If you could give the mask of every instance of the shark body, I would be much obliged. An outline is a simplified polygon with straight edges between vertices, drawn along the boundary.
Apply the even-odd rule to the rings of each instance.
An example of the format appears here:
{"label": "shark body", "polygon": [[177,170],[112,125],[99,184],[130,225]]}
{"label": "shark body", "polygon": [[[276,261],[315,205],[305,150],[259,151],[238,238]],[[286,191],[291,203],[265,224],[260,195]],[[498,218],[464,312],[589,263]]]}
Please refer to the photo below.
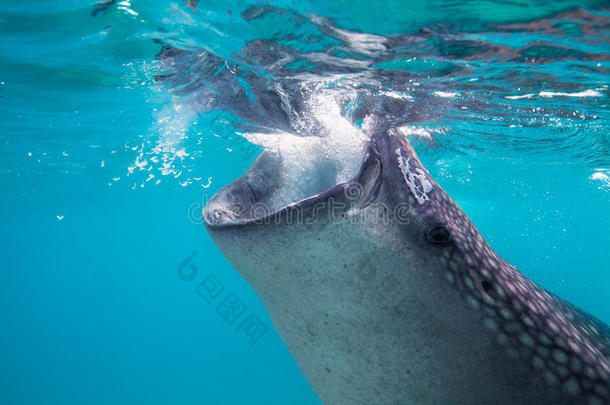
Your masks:
{"label": "shark body", "polygon": [[610,330],[607,325],[535,284],[495,253],[461,209],[428,174],[404,135],[379,121],[372,120],[371,138],[363,152],[360,170],[351,182],[343,183],[275,210],[266,204],[283,186],[280,174],[283,166],[281,157],[265,151],[246,175],[216,193],[204,209],[203,219],[217,246],[257,293],[268,310],[276,328],[319,397],[327,405],[358,404],[610,404]]}

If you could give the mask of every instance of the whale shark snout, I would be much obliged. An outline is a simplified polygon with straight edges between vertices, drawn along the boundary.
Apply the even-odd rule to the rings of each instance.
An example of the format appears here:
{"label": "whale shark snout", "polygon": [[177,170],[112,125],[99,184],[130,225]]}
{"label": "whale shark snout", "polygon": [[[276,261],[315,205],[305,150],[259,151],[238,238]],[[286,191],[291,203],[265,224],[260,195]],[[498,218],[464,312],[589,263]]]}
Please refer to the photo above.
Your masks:
{"label": "whale shark snout", "polygon": [[[357,157],[360,166],[349,180],[333,184],[332,165],[313,170],[298,191],[292,195],[290,179],[283,175],[285,163],[280,155],[265,151],[246,175],[219,191],[204,208],[203,217],[207,228],[218,247],[262,299],[273,322],[310,384],[325,404],[610,404],[610,330],[605,324],[536,285],[494,251],[465,214],[427,172],[403,133],[378,122],[370,128],[371,136]],[[287,204],[278,203],[286,200],[286,194],[296,197]]]}

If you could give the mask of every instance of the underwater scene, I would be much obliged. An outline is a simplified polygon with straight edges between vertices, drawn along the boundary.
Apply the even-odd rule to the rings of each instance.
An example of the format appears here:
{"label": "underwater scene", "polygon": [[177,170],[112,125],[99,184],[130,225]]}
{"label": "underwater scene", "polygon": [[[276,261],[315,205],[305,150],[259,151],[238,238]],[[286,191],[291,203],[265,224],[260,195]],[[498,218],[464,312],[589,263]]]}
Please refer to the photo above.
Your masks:
{"label": "underwater scene", "polygon": [[259,404],[324,405],[345,404],[610,404],[610,5],[607,1],[475,0],[376,1],[132,0],[35,0],[16,2],[0,1],[0,404]]}

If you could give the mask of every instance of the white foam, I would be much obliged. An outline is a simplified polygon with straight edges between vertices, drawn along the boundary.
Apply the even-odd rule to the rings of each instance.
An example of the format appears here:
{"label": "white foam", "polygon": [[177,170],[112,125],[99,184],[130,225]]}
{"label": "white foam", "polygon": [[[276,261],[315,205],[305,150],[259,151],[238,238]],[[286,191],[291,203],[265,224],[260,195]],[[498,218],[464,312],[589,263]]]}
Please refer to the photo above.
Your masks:
{"label": "white foam", "polygon": [[355,127],[342,115],[338,104],[330,93],[317,93],[310,101],[311,112],[321,126],[320,131],[321,136],[299,136],[285,132],[263,133],[246,133],[240,134],[250,142],[262,147],[271,153],[276,154],[281,161],[280,184],[274,195],[265,202],[272,211],[327,190],[337,184],[348,182],[357,175],[362,161],[364,148],[367,137],[362,131]]}
{"label": "white foam", "polygon": [[600,172],[594,172],[590,177],[591,180],[608,180],[609,178],[609,176],[604,173]]}
{"label": "white foam", "polygon": [[394,91],[385,91],[380,94],[390,97],[403,100],[412,101],[414,100],[412,96],[410,95]]}
{"label": "white foam", "polygon": [[413,136],[417,136],[428,140],[432,140],[434,134],[445,134],[445,128],[428,128],[420,126],[414,126],[406,125],[397,128],[395,128],[407,137]]}
{"label": "white foam", "polygon": [[539,96],[547,98],[551,98],[556,96],[567,97],[575,97],[579,98],[584,97],[599,97],[603,95],[599,92],[591,89],[580,92],[571,93],[561,92],[557,92],[543,91],[539,92]]}
{"label": "white foam", "polygon": [[598,188],[602,189],[608,187],[610,187],[610,169],[596,168],[594,172],[589,176],[589,180],[597,182],[601,182],[601,186]]}
{"label": "white foam", "polygon": [[453,92],[435,91],[434,94],[439,97],[446,98],[453,98],[459,95],[459,93]]}
{"label": "white foam", "polygon": [[387,40],[385,37],[373,34],[350,31],[344,29],[340,29],[328,23],[327,19],[316,15],[311,16],[311,21],[330,30],[337,36],[341,38],[343,42],[347,44],[349,48],[368,56],[374,56],[386,50],[386,44]]}
{"label": "white foam", "polygon": [[523,99],[525,98],[526,99],[532,98],[535,95],[532,93],[530,93],[528,94],[516,96],[507,96],[504,98],[512,100]]}
{"label": "white foam", "polygon": [[[588,89],[584,91],[571,93],[563,92],[544,91],[540,91],[537,95],[546,98],[561,97],[574,97],[578,98],[595,97],[601,97],[603,94],[595,90]],[[533,98],[537,94],[534,93],[528,93],[528,94],[512,96],[507,96],[504,98],[512,100],[525,99],[529,99]]]}

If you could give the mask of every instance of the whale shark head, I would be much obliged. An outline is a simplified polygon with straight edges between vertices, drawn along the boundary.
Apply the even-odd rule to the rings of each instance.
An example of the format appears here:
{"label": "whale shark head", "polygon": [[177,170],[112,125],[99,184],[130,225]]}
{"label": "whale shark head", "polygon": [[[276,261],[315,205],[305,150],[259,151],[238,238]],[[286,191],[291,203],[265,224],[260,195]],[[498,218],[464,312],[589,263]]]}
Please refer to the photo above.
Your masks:
{"label": "whale shark head", "polygon": [[368,124],[369,137],[347,161],[321,160],[308,165],[306,177],[296,179],[284,154],[264,151],[247,174],[219,191],[204,208],[203,217],[208,230],[218,247],[262,299],[274,324],[313,388],[325,404],[470,403],[539,403],[543,404],[600,403],[610,400],[610,332],[607,326],[539,287],[494,252],[463,211],[431,177],[402,132],[374,118]]}
{"label": "whale shark head", "polygon": [[[441,212],[437,212],[433,196],[443,192],[423,166],[406,137],[400,130],[385,127],[382,122],[373,117],[367,122],[367,131],[372,135],[363,142],[355,142],[356,146],[350,156],[341,158],[311,156],[310,151],[303,152],[295,157],[276,151],[265,151],[246,174],[215,194],[202,212],[206,226],[214,233],[226,229],[236,229],[242,225],[247,230],[254,226],[306,223],[311,226],[316,222],[327,223],[355,220],[354,215],[371,205],[386,210],[383,217],[374,221],[396,221],[404,226],[403,232],[419,236],[434,244],[441,245],[450,243],[449,225]],[[294,165],[302,170],[295,174]],[[383,197],[379,196],[384,189]]]}
{"label": "whale shark head", "polygon": [[[223,244],[225,235],[232,238],[228,246],[222,246],[223,253],[236,247],[238,257],[246,259],[242,246],[251,252],[258,243],[250,239],[265,232],[270,249],[274,240],[281,244],[288,244],[290,240],[283,240],[286,231],[304,228],[305,235],[320,238],[323,229],[336,229],[338,233],[359,231],[372,232],[367,243],[374,244],[378,239],[397,238],[394,242],[416,253],[408,257],[413,263],[406,261],[401,264],[415,272],[430,271],[432,261],[436,261],[448,278],[455,274],[455,269],[464,265],[463,261],[486,260],[493,264],[501,259],[494,253],[461,210],[433,179],[422,164],[407,138],[400,130],[390,127],[380,119],[373,117],[367,121],[367,132],[370,136],[348,160],[322,161],[306,164],[304,155],[297,158],[298,167],[307,166],[307,170],[295,174],[291,168],[294,164],[281,153],[270,151],[264,152],[245,175],[217,192],[204,208],[203,216],[207,229],[219,244]],[[494,284],[487,273],[476,274],[476,288],[488,297],[494,294]],[[240,269],[251,283],[265,282],[267,268],[247,267]],[[457,249],[465,255],[450,261],[450,252]],[[351,174],[343,175],[343,181],[337,181],[338,174],[351,166]],[[349,280],[350,272],[342,272],[342,276]],[[349,235],[342,235],[338,240],[349,240]],[[328,253],[309,251],[311,255]],[[427,261],[427,265],[419,265],[421,260]],[[274,256],[283,254],[278,251]]]}

